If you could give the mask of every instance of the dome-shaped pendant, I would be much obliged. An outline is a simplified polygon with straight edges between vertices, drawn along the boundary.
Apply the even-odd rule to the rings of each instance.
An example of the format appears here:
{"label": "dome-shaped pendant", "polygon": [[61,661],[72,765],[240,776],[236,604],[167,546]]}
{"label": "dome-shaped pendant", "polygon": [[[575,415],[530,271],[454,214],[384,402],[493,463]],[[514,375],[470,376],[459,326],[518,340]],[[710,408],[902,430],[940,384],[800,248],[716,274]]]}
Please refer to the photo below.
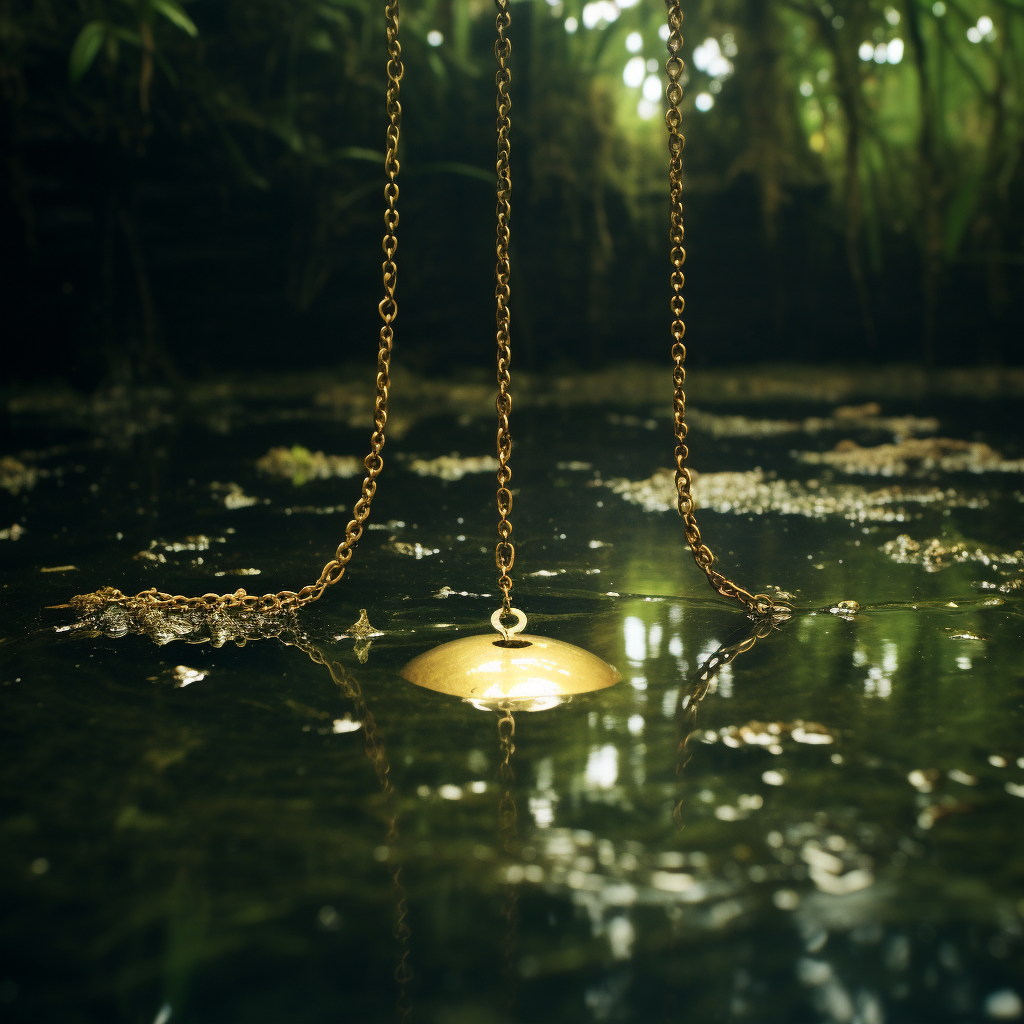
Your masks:
{"label": "dome-shaped pendant", "polygon": [[609,687],[622,679],[617,669],[577,646],[549,638],[520,633],[526,624],[526,615],[516,608],[510,610],[520,621],[508,630],[501,623],[501,609],[493,614],[491,622],[500,633],[467,637],[441,645],[415,658],[403,668],[401,675],[415,685],[462,698],[483,709],[505,708],[527,711],[543,710],[568,701],[572,696]]}

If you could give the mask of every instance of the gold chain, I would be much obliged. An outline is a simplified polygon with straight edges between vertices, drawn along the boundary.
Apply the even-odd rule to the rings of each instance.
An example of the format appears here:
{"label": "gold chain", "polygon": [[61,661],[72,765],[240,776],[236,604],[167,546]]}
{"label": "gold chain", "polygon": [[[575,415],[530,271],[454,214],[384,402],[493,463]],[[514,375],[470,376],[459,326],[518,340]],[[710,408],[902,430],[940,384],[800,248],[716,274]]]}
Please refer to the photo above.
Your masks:
{"label": "gold chain", "polygon": [[685,260],[682,191],[682,155],[686,140],[681,133],[681,115],[679,107],[683,94],[681,78],[685,65],[680,55],[683,43],[680,0],[666,0],[669,27],[666,96],[668,107],[665,117],[669,135],[670,229],[671,295],[670,306],[673,318],[671,323],[674,395],[673,401],[676,472],[675,476],[678,510],[683,520],[685,535],[696,562],[714,589],[722,596],[737,601],[752,615],[788,617],[794,612],[789,603],[774,600],[765,594],[751,594],[712,567],[716,557],[703,541],[695,518],[691,472],[687,465],[689,451],[686,442],[688,427],[685,421],[686,400],[685,389],[685,325],[682,319],[685,303],[682,293],[685,280],[683,270]]}
{"label": "gold chain", "polygon": [[509,424],[512,401],[509,391],[510,375],[509,245],[510,195],[511,191],[509,138],[511,101],[508,89],[512,78],[507,62],[511,52],[511,43],[505,34],[510,24],[510,0],[495,0],[497,38],[494,49],[498,65],[496,76],[497,141],[496,260],[496,325],[498,394],[496,401],[498,420],[497,434],[498,486],[496,499],[499,516],[498,532],[499,540],[495,550],[496,564],[501,573],[497,583],[503,594],[503,614],[511,610],[511,591],[513,583],[510,573],[515,557],[515,549],[511,540],[512,526],[509,516],[514,502],[509,486],[512,474],[509,464],[512,446]]}
{"label": "gold chain", "polygon": [[366,474],[350,521],[332,559],[325,564],[317,581],[296,592],[287,590],[261,595],[250,595],[243,589],[221,595],[210,593],[196,597],[165,594],[153,588],[129,597],[113,587],[105,587],[95,593],[76,597],[70,604],[83,612],[92,611],[110,603],[157,609],[209,609],[245,608],[271,613],[300,607],[319,599],[327,588],[341,580],[361,538],[376,490],[376,479],[384,468],[381,452],[384,447],[390,384],[390,365],[393,337],[392,325],[398,311],[395,295],[397,272],[396,262],[399,188],[397,182],[399,167],[397,156],[401,123],[400,84],[404,71],[399,40],[399,0],[386,0],[384,8],[388,51],[386,100],[389,122],[386,134],[387,143],[384,169],[388,180],[384,190],[386,204],[384,219],[386,231],[382,243],[385,259],[382,265],[384,296],[378,307],[382,321],[377,362],[374,426],[370,441],[370,451],[364,460]]}

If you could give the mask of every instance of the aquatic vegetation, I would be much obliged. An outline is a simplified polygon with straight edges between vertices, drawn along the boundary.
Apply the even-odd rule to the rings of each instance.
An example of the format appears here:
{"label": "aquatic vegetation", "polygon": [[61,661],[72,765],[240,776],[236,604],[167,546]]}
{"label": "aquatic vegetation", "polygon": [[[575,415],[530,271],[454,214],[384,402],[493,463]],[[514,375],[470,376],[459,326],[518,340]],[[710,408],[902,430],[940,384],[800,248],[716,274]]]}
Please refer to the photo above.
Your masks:
{"label": "aquatic vegetation", "polygon": [[[967,494],[952,488],[926,487],[914,488],[890,487],[870,491],[857,485],[782,480],[759,469],[745,472],[694,473],[693,494],[698,507],[735,514],[761,514],[772,512],[822,519],[833,515],[861,522],[903,522],[913,518],[919,509],[985,508],[989,501],[984,496]],[[665,469],[639,482],[618,478],[594,481],[592,485],[605,487],[649,511],[676,511],[675,471]]]}
{"label": "aquatic vegetation", "polygon": [[302,446],[297,445],[290,447],[273,447],[257,461],[257,468],[265,474],[289,479],[294,486],[300,486],[311,480],[354,477],[361,474],[364,470],[362,459],[354,456],[325,455],[322,451],[313,452]]}
{"label": "aquatic vegetation", "polygon": [[498,460],[492,456],[460,457],[457,452],[450,455],[428,459],[416,458],[409,461],[406,468],[420,476],[429,476],[448,481],[457,481],[467,474],[494,473],[498,468]]}
{"label": "aquatic vegetation", "polygon": [[852,440],[843,440],[830,452],[800,452],[797,457],[804,464],[825,465],[848,474],[891,476],[924,475],[936,471],[982,473],[991,472],[1024,473],[1024,459],[1006,460],[987,444],[947,438],[933,438],[923,439],[909,438],[894,444],[885,444],[873,447],[862,447]]}
{"label": "aquatic vegetation", "polygon": [[0,460],[0,487],[15,496],[23,490],[28,491],[34,487],[39,477],[39,472],[37,468],[32,466],[27,466],[16,458],[9,456],[3,456]]}
{"label": "aquatic vegetation", "polygon": [[[245,494],[244,489],[238,484],[234,482],[222,483],[215,481],[208,486],[210,490],[219,501],[230,511],[253,506],[261,503],[261,499]],[[270,499],[262,499],[263,504]]]}
{"label": "aquatic vegetation", "polygon": [[830,417],[809,417],[799,420],[752,418],[737,414],[731,415],[715,414],[691,407],[686,414],[691,425],[716,437],[771,437],[799,433],[811,435],[855,427],[889,433],[899,440],[915,434],[931,433],[939,429],[939,421],[936,417],[898,416],[882,416],[879,403],[870,403],[863,406],[837,408]]}
{"label": "aquatic vegetation", "polygon": [[959,563],[971,562],[992,567],[1024,568],[1024,549],[1011,552],[993,550],[971,545],[963,541],[948,543],[937,537],[920,542],[905,533],[883,544],[881,550],[897,563],[922,565],[927,572],[935,572]]}

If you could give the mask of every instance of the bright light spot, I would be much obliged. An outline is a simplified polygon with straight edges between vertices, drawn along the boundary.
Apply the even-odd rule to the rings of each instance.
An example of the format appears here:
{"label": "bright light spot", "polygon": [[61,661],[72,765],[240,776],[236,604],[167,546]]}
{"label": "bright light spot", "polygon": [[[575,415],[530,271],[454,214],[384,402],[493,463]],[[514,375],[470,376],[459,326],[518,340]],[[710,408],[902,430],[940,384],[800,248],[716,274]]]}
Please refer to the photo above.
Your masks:
{"label": "bright light spot", "polygon": [[946,11],[946,4],[941,1],[943,0],[937,0],[932,7],[932,13],[937,17],[941,17],[945,15]]}
{"label": "bright light spot", "polygon": [[886,21],[891,25],[894,26],[898,24],[900,20],[900,15],[898,11],[892,7],[886,7],[884,13]]}
{"label": "bright light spot", "polygon": [[646,644],[646,630],[642,620],[634,616],[627,616],[623,624],[626,657],[631,661],[640,662],[645,660],[647,655]]}
{"label": "bright light spot", "polygon": [[627,918],[623,916],[615,916],[608,924],[607,934],[613,958],[617,960],[629,960],[632,954],[632,948],[635,937],[635,930]]}
{"label": "bright light spot", "polygon": [[879,64],[884,64],[887,59],[887,47],[885,43],[878,43],[874,50],[873,55],[874,61]]}
{"label": "bright light spot", "polygon": [[783,785],[785,781],[785,777],[781,772],[773,770],[767,770],[762,775],[762,781],[769,785],[775,786],[779,786]]}
{"label": "bright light spot", "polygon": [[901,38],[895,38],[887,44],[887,62],[894,65],[900,63],[904,54],[904,44]]}
{"label": "bright light spot", "polygon": [[554,810],[551,798],[544,796],[539,797],[531,797],[529,800],[529,808],[531,813],[538,828],[546,828],[550,826],[554,819]]}
{"label": "bright light spot", "polygon": [[841,16],[837,15],[832,20],[832,25],[835,30],[840,30],[844,27],[845,23],[845,19]]}
{"label": "bright light spot", "polygon": [[617,6],[621,9],[626,9],[634,7],[640,0],[616,0]]}
{"label": "bright light spot", "polygon": [[714,104],[714,100],[711,94],[707,92],[700,92],[695,99],[695,106],[698,111],[702,112],[706,112],[710,110]]}
{"label": "bright light spot", "polygon": [[441,798],[447,800],[458,800],[462,798],[463,794],[462,788],[456,785],[446,784],[439,787],[437,791]]}
{"label": "bright light spot", "polygon": [[361,722],[353,720],[350,716],[346,715],[346,717],[333,720],[333,734],[343,734],[356,731],[361,728]]}
{"label": "bright light spot", "polygon": [[730,33],[725,33],[722,38],[722,49],[726,57],[735,57],[738,53],[738,48],[733,35]]}
{"label": "bright light spot", "polygon": [[657,72],[659,69],[659,63],[657,59],[653,58],[649,58],[646,65],[648,72],[653,73]]}
{"label": "bright light spot", "polygon": [[970,42],[976,44],[981,42],[982,38],[982,34],[976,26],[972,26],[967,31],[967,37]]}
{"label": "bright light spot", "polygon": [[591,788],[609,789],[614,785],[618,776],[618,750],[612,745],[608,744],[602,747],[593,747],[589,754],[584,777]]}
{"label": "bright light spot", "polygon": [[659,113],[659,105],[645,99],[640,99],[637,106],[637,112],[639,117],[643,120],[648,121],[654,118]]}
{"label": "bright light spot", "polygon": [[651,627],[648,634],[648,645],[651,658],[658,658],[660,654],[660,650],[663,634],[661,624],[656,622]]}
{"label": "bright light spot", "polygon": [[862,61],[866,62],[872,60],[874,53],[874,47],[870,42],[866,41],[859,46],[858,55]]}
{"label": "bright light spot", "polygon": [[825,148],[825,139],[824,134],[820,131],[815,131],[810,136],[808,141],[810,149],[817,153],[822,153]]}
{"label": "bright light spot", "polygon": [[717,78],[724,78],[730,75],[733,70],[733,64],[723,56],[718,56],[711,60],[707,69],[707,73],[711,76]]}
{"label": "bright light spot", "polygon": [[436,47],[440,46],[444,40],[443,34],[437,30],[432,30],[427,33],[426,39],[429,45]]}
{"label": "bright light spot", "polygon": [[620,12],[618,6],[610,0],[593,0],[583,7],[582,18],[584,26],[589,29],[597,27],[602,27],[615,21],[618,17]]}
{"label": "bright light spot", "polygon": [[631,88],[636,88],[642,85],[646,72],[646,68],[644,58],[639,55],[630,59],[625,66],[623,73],[623,81],[625,85]]}
{"label": "bright light spot", "polygon": [[985,36],[992,32],[994,26],[991,18],[987,16],[980,16],[977,22],[977,27],[980,33]]}
{"label": "bright light spot", "polygon": [[663,41],[667,41],[670,34],[670,30],[668,24],[662,24],[659,28],[658,32],[659,38]]}
{"label": "bright light spot", "polygon": [[828,68],[821,68],[817,73],[816,77],[819,83],[824,84],[828,82],[830,75]]}
{"label": "bright light spot", "polygon": [[626,49],[632,53],[638,53],[643,47],[643,40],[641,35],[638,31],[633,31],[627,35],[625,42]]}
{"label": "bright light spot", "polygon": [[801,83],[799,90],[804,97],[810,97],[813,92],[813,86],[808,80]]}
{"label": "bright light spot", "polygon": [[660,78],[656,75],[650,75],[643,81],[643,97],[651,102],[655,102],[661,98],[662,88]]}
{"label": "bright light spot", "polygon": [[627,728],[631,735],[638,736],[643,732],[645,723],[643,717],[640,715],[632,715],[627,722]]}
{"label": "bright light spot", "polygon": [[578,28],[578,20],[574,17],[571,16],[566,19],[564,25],[565,29],[568,34],[574,34]]}
{"label": "bright light spot", "polygon": [[487,791],[487,783],[481,780],[470,782],[469,790],[475,794],[481,794]]}
{"label": "bright light spot", "polygon": [[715,60],[721,57],[721,53],[718,41],[713,38],[708,38],[694,50],[693,57],[693,64],[698,70],[708,72],[711,64]]}
{"label": "bright light spot", "polygon": [[718,95],[721,91],[722,86],[720,81],[717,79],[713,79],[709,84],[708,88],[712,95]]}

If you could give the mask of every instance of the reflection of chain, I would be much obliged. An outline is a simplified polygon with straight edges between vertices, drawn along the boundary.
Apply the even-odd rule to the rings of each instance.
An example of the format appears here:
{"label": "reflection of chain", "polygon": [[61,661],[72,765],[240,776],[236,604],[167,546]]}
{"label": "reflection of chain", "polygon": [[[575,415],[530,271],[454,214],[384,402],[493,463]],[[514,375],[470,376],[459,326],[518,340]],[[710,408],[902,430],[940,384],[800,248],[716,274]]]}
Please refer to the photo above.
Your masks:
{"label": "reflection of chain", "polygon": [[[779,627],[770,619],[762,617],[755,624],[740,640],[723,646],[714,651],[695,673],[689,693],[681,698],[679,705],[679,757],[675,771],[680,777],[693,756],[688,744],[696,729],[697,709],[707,694],[711,685],[717,678],[722,669],[755,646],[758,641],[766,638]],[[682,799],[675,806],[674,815],[678,827],[683,827],[681,815]]]}
{"label": "reflection of chain", "polygon": [[108,604],[176,610],[238,608],[271,612],[300,607],[319,599],[328,587],[340,581],[361,538],[376,490],[376,479],[383,469],[381,452],[384,447],[390,379],[389,375],[393,336],[392,324],[398,314],[395,296],[397,269],[395,261],[399,215],[397,208],[399,163],[397,156],[401,124],[400,83],[404,71],[399,40],[399,0],[385,0],[385,16],[388,54],[386,95],[388,119],[384,168],[388,180],[384,190],[386,205],[384,216],[386,231],[382,244],[385,259],[382,266],[384,297],[378,307],[382,322],[377,363],[374,427],[370,442],[370,452],[363,461],[366,472],[351,520],[333,558],[325,564],[317,581],[294,591],[252,595],[241,589],[229,594],[208,593],[196,598],[158,592],[155,587],[130,597],[115,588],[106,587],[92,594],[77,596],[70,604],[81,612],[88,613]]}
{"label": "reflection of chain", "polygon": [[510,24],[510,0],[495,0],[497,10],[496,21],[497,37],[494,49],[498,64],[496,76],[497,142],[496,259],[496,325],[498,393],[496,403],[498,417],[497,440],[498,472],[497,506],[499,515],[498,533],[499,541],[495,550],[496,565],[500,571],[498,585],[503,595],[503,610],[506,614],[511,608],[512,579],[509,573],[514,563],[515,551],[511,541],[512,525],[509,519],[513,501],[508,485],[512,475],[509,465],[512,443],[508,424],[513,400],[508,390],[510,383],[510,343],[509,232],[511,183],[509,162],[510,154],[509,138],[511,101],[508,90],[512,75],[507,65],[512,44],[505,34]]}
{"label": "reflection of chain", "polygon": [[683,61],[679,54],[683,44],[680,0],[666,0],[669,27],[666,96],[668,107],[665,117],[669,135],[670,229],[671,295],[670,306],[673,319],[671,323],[674,395],[673,405],[674,417],[677,505],[684,524],[684,532],[696,562],[714,589],[722,596],[738,601],[749,613],[760,616],[789,617],[793,612],[792,605],[764,594],[753,595],[713,568],[715,556],[702,539],[694,513],[691,472],[687,465],[688,458],[685,383],[685,325],[682,319],[685,303],[682,293],[684,282],[683,266],[685,261],[682,191],[682,155],[686,140],[681,133],[681,114]]}
{"label": "reflection of chain", "polygon": [[[511,709],[506,707],[498,723],[499,747],[502,757],[497,773],[500,781],[507,787],[499,803],[498,820],[499,839],[505,852],[511,854],[517,836],[518,824],[517,809],[510,788],[514,780],[514,772],[511,766],[511,757],[515,750],[514,738],[515,724]],[[510,881],[506,887],[502,903],[501,914],[505,922],[505,935],[503,943],[503,971],[506,982],[506,1011],[511,1010],[516,998],[518,933],[518,886]]]}
{"label": "reflection of chain", "polygon": [[[353,703],[357,719],[362,722],[364,733],[364,747],[384,793],[390,796],[395,791],[389,777],[390,767],[383,738],[372,713],[367,705],[358,682],[350,676],[340,662],[328,660],[320,649],[303,635],[295,634],[292,639],[284,641],[300,649],[316,664],[326,667],[337,685]],[[412,1008],[407,989],[414,978],[409,961],[411,930],[407,922],[408,910],[406,895],[401,879],[401,866],[396,864],[391,871],[392,890],[395,906],[395,918],[393,934],[399,945],[399,959],[394,974],[397,990],[397,1013],[399,1024],[407,1024]],[[393,848],[398,842],[398,817],[394,814],[389,816],[385,844]]]}

